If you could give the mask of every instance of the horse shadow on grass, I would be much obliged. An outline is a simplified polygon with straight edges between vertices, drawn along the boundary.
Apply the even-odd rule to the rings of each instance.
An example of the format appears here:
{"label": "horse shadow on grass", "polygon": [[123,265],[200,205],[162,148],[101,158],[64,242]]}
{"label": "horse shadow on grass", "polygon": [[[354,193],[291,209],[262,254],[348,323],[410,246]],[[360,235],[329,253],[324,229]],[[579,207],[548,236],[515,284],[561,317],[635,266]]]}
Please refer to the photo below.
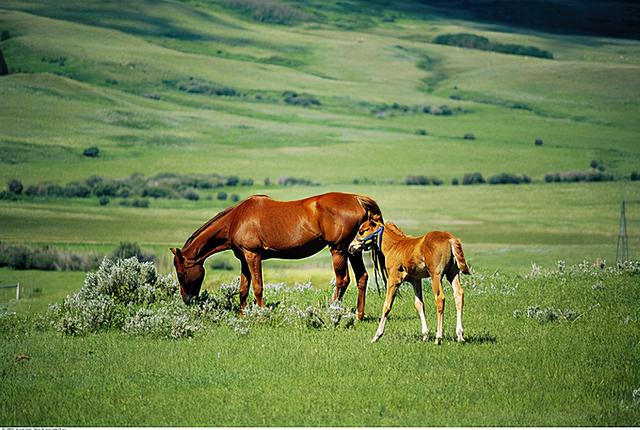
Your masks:
{"label": "horse shadow on grass", "polygon": [[[494,344],[498,343],[497,338],[494,334],[487,332],[481,332],[483,333],[465,335],[465,342],[457,342],[456,336],[452,335],[445,335],[443,338],[443,343],[454,343],[462,345],[471,345]],[[429,332],[428,339],[424,341],[421,334],[419,333],[406,334],[405,336],[408,340],[420,342],[429,342],[433,343],[435,340],[435,332]]]}

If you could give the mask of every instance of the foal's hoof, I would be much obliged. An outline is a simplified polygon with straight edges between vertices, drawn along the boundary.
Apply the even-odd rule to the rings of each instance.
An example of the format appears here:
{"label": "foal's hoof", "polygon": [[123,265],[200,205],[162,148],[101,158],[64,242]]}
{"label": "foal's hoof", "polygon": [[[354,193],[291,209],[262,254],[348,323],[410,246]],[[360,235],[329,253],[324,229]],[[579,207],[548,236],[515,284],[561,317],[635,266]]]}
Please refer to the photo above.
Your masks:
{"label": "foal's hoof", "polygon": [[465,341],[464,337],[462,335],[458,335],[457,337],[457,341],[460,343],[464,343]]}
{"label": "foal's hoof", "polygon": [[437,345],[441,345],[442,341],[442,338],[440,337],[436,337],[435,342],[433,342]]}
{"label": "foal's hoof", "polygon": [[377,334],[372,338],[371,343],[375,343],[380,339],[381,335],[377,335]]}
{"label": "foal's hoof", "polygon": [[429,337],[428,333],[423,333],[422,336],[422,340],[423,342],[427,342],[429,338]]}

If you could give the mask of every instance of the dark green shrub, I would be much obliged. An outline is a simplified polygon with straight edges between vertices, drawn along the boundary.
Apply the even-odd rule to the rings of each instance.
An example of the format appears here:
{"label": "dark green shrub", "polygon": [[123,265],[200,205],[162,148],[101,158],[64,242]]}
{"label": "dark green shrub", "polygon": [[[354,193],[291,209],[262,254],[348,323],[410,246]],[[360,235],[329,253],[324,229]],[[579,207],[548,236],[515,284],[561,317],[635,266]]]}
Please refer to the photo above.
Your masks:
{"label": "dark green shrub", "polygon": [[104,206],[108,205],[110,201],[109,197],[105,196],[103,196],[99,198],[99,202],[100,206]]}
{"label": "dark green shrub", "polygon": [[94,158],[99,156],[100,152],[99,148],[95,146],[92,146],[85,149],[84,148],[83,155],[85,156]]}
{"label": "dark green shrub", "polygon": [[9,31],[7,30],[3,30],[0,34],[0,42],[3,41],[10,39],[11,36]]}
{"label": "dark green shrub", "polygon": [[219,192],[218,192],[216,197],[217,197],[218,200],[227,200],[228,196],[228,195],[225,191],[221,191]]}
{"label": "dark green shrub", "polygon": [[431,183],[429,179],[426,176],[422,175],[410,175],[405,178],[405,184],[408,185],[428,185]]}
{"label": "dark green shrub", "polygon": [[94,269],[98,265],[100,258],[96,253],[87,253],[81,254],[65,250],[60,250],[50,246],[30,247],[19,245],[12,245],[0,242],[0,267],[9,267],[16,270],[72,270],[74,271]]}
{"label": "dark green shrub", "polygon": [[535,141],[535,145],[538,146],[542,146],[543,144],[543,140],[540,138],[536,138]]}
{"label": "dark green shrub", "polygon": [[463,137],[464,140],[475,140],[475,135],[472,133],[465,133]]}
{"label": "dark green shrub", "polygon": [[198,201],[200,198],[200,196],[196,191],[192,190],[187,190],[183,195],[184,198],[188,200],[194,201]]}
{"label": "dark green shrub", "polygon": [[486,181],[483,177],[481,173],[477,172],[473,173],[463,175],[462,184],[465,185],[484,184]]}
{"label": "dark green shrub", "polygon": [[633,171],[630,176],[630,180],[635,181],[636,181],[640,180],[640,172],[636,171]]}
{"label": "dark green shrub", "polygon": [[144,187],[142,194],[142,197],[161,198],[166,198],[171,196],[172,194],[171,190],[163,187],[156,186]]}
{"label": "dark green shrub", "polygon": [[114,183],[106,182],[99,182],[92,188],[92,192],[95,196],[99,197],[103,196],[112,197],[117,197],[117,189]]}
{"label": "dark green shrub", "polygon": [[286,24],[294,24],[311,18],[311,16],[302,10],[294,6],[279,0],[225,0],[221,3],[225,6],[236,10],[251,17],[255,21],[260,22],[285,25]]}
{"label": "dark green shrub", "polygon": [[509,173],[503,173],[498,174],[489,178],[489,184],[512,184],[531,183],[531,178],[525,174],[521,176]]}
{"label": "dark green shrub", "polygon": [[50,197],[63,197],[65,193],[65,191],[63,187],[59,185],[55,184],[48,184],[46,187],[46,195]]}
{"label": "dark green shrub", "polygon": [[222,86],[211,82],[198,80],[191,78],[186,82],[181,84],[177,87],[181,91],[193,94],[216,96],[221,96],[232,97],[241,95],[234,88]]}
{"label": "dark green shrub", "polygon": [[451,182],[451,184],[455,186],[459,185],[459,181],[458,178],[453,178]]}
{"label": "dark green shrub", "polygon": [[459,33],[455,34],[444,34],[436,36],[432,41],[433,43],[452,46],[496,52],[515,55],[521,55],[548,59],[552,59],[554,55],[550,52],[533,46],[528,46],[513,44],[503,44],[491,41],[485,37],[467,33]]}
{"label": "dark green shrub", "polygon": [[75,183],[70,183],[65,186],[64,193],[65,197],[69,197],[84,198],[88,197],[91,193],[91,190],[87,186],[73,182]]}
{"label": "dark green shrub", "polygon": [[238,195],[236,194],[231,194],[230,198],[231,202],[235,202],[234,203],[239,201],[240,199]]}
{"label": "dark green shrub", "polygon": [[9,74],[9,68],[4,58],[2,51],[0,49],[0,76],[4,76]]}
{"label": "dark green shrub", "polygon": [[284,98],[284,102],[291,105],[307,107],[312,106],[317,106],[321,105],[320,101],[312,96],[304,95],[300,95],[294,92],[288,92],[288,91],[283,94]]}
{"label": "dark green shrub", "polygon": [[424,129],[419,129],[414,132],[416,133],[414,134],[423,136],[427,135],[427,131]]}
{"label": "dark green shrub", "polygon": [[569,171],[567,172],[562,172],[548,173],[544,177],[545,182],[599,182],[612,181],[615,179],[612,175],[604,173],[600,171]]}
{"label": "dark green shrub", "polygon": [[22,182],[16,179],[10,179],[8,182],[8,191],[13,194],[19,195],[22,194],[24,188]]}

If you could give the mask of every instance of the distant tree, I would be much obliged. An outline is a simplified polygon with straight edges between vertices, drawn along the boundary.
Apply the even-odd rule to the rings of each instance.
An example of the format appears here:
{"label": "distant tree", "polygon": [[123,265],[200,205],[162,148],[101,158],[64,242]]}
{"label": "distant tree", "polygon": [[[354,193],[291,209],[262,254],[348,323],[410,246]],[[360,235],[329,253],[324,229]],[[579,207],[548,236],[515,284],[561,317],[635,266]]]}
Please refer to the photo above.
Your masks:
{"label": "distant tree", "polygon": [[218,192],[217,197],[218,200],[227,200],[228,196],[227,192],[223,191],[219,191],[221,192]]}
{"label": "distant tree", "polygon": [[95,146],[92,146],[87,148],[83,151],[83,155],[85,156],[94,158],[99,156],[100,152],[99,148]]}
{"label": "distant tree", "polygon": [[466,133],[463,137],[464,140],[475,140],[475,135],[472,133]]}
{"label": "distant tree", "polygon": [[458,185],[459,185],[459,179],[457,178],[453,178],[451,182],[451,184],[455,186]]}
{"label": "distant tree", "polygon": [[4,76],[9,74],[9,70],[6,62],[5,61],[4,57],[1,50],[0,51],[0,76]]}
{"label": "distant tree", "polygon": [[543,140],[540,138],[536,138],[535,141],[535,145],[538,146],[542,146],[543,144]]}
{"label": "distant tree", "polygon": [[590,164],[591,168],[596,169],[598,168],[599,164],[599,162],[598,161],[594,159],[595,160],[591,160]]}
{"label": "distant tree", "polygon": [[22,194],[23,189],[23,185],[20,180],[12,179],[8,181],[8,189],[10,193],[18,195]]}
{"label": "distant tree", "polygon": [[231,194],[230,199],[234,203],[239,201],[240,199],[238,195],[236,194]]}

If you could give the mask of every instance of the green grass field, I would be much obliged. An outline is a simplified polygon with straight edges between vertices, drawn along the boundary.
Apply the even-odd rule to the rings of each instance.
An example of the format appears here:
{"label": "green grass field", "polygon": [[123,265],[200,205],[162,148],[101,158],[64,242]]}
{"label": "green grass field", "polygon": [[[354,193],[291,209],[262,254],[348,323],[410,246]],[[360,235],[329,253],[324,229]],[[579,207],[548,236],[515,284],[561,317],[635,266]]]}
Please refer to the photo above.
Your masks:
{"label": "green grass field", "polygon": [[[252,1],[69,2],[5,0],[0,6],[0,49],[11,73],[0,77],[0,187],[17,178],[25,187],[46,181],[60,185],[97,175],[113,178],[163,173],[232,175],[252,179],[254,185],[222,188],[243,198],[260,192],[285,201],[330,191],[356,192],[376,198],[386,218],[412,234],[445,229],[460,237],[475,277],[465,279],[467,345],[447,341],[440,347],[418,341],[419,324],[409,290],[397,302],[382,341],[370,345],[383,298],[369,293],[366,320],[348,331],[259,326],[240,338],[228,326],[210,327],[190,340],[158,340],[111,332],[75,338],[36,328],[48,305],[81,288],[85,273],[0,270],[0,285],[21,282],[24,294],[19,302],[12,301],[13,290],[0,290],[0,424],[7,426],[594,426],[640,426],[639,324],[637,274],[528,276],[537,269],[556,270],[558,259],[570,265],[604,259],[609,268],[615,264],[621,201],[625,200],[630,259],[640,260],[640,182],[628,178],[640,169],[640,41],[575,34],[558,35],[498,22],[471,21],[471,15],[443,13],[443,7],[413,2],[264,1],[262,10]],[[218,189],[202,192],[201,200],[151,199],[149,208],[122,207],[116,197],[105,207],[96,198],[0,198],[0,242],[109,254],[122,241],[133,241],[157,255],[160,272],[173,271],[168,247],[181,245],[192,232],[232,202],[216,200]],[[330,254],[326,251],[302,261],[266,261],[265,282],[313,282],[314,292],[286,300],[324,306],[330,297]],[[502,44],[531,45],[554,53],[552,60],[439,45],[430,40],[444,33],[472,33]],[[616,181],[600,183],[544,183],[545,173],[589,170],[596,159]],[[532,184],[455,186],[450,182],[476,171],[488,178],[501,172],[531,176]],[[543,323],[513,314],[534,307],[575,310],[578,320]],[[239,265],[229,252],[210,259],[228,261],[234,270],[208,270],[204,286],[213,292],[239,274]],[[442,186],[405,186],[409,174],[441,178]],[[320,186],[263,185],[283,177],[307,178]],[[454,311],[448,289],[445,331],[450,337]],[[432,300],[427,293],[428,325],[436,324]],[[101,149],[98,158],[82,156],[90,145]],[[353,284],[344,303],[356,305]],[[446,105],[453,115],[432,114]]]}

